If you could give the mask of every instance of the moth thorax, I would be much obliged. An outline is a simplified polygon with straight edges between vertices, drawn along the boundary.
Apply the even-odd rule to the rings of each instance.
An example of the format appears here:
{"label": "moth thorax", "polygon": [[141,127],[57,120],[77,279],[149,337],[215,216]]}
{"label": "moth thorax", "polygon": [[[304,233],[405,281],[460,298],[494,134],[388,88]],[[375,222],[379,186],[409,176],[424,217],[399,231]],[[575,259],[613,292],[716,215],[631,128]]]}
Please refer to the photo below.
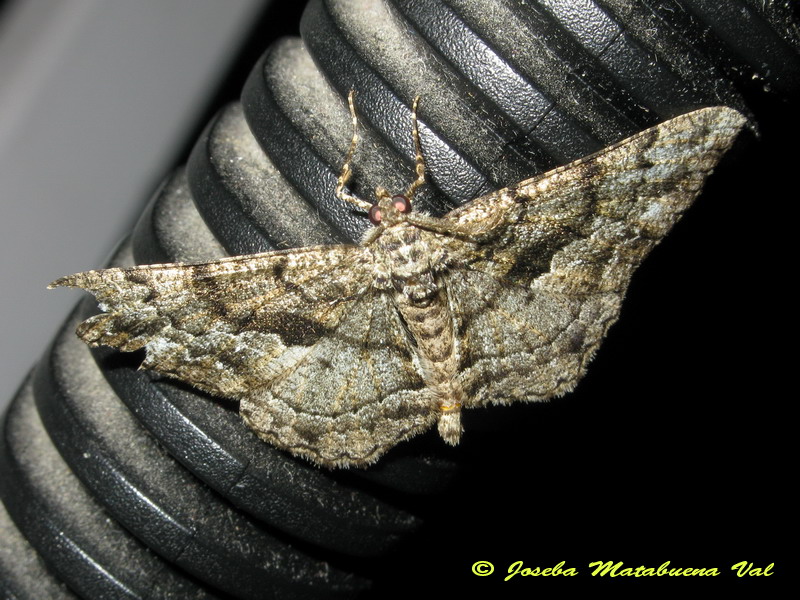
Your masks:
{"label": "moth thorax", "polygon": [[395,283],[396,289],[416,306],[421,308],[430,305],[439,292],[439,288],[431,272],[424,272],[415,274],[409,277],[399,277],[395,279]]}
{"label": "moth thorax", "polygon": [[368,214],[370,220],[375,226],[385,221],[389,224],[397,220],[398,214],[406,214],[411,212],[411,202],[406,196],[400,195],[390,196],[387,195],[378,197],[378,202],[372,206]]}

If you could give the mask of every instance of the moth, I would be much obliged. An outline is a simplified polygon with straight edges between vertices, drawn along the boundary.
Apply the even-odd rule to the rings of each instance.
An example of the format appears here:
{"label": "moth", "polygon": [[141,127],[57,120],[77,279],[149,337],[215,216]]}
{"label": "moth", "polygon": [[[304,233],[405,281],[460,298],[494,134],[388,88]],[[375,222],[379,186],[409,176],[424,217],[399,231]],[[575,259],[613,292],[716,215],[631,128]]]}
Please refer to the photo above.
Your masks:
{"label": "moth", "polygon": [[326,245],[234,257],[198,264],[162,264],[88,271],[59,279],[50,286],[82,287],[95,295],[103,312],[81,323],[76,333],[90,346],[107,345],[126,352],[147,349],[142,367],[183,381],[213,395],[239,401],[243,421],[264,441],[328,468],[369,465],[400,442],[436,426],[447,444],[457,445],[462,435],[461,410],[485,405],[546,400],[572,391],[620,310],[620,305],[633,271],[692,203],[712,170],[746,123],[741,113],[726,107],[705,108],[676,117],[580,160],[474,200],[439,218],[413,210],[414,193],[425,181],[425,167],[417,125],[417,97],[411,109],[416,178],[402,195],[377,187],[374,203],[352,196],[346,189],[358,138],[358,124],[352,92],[348,98],[354,133],[336,187],[336,197],[363,210],[374,225],[359,245]]}

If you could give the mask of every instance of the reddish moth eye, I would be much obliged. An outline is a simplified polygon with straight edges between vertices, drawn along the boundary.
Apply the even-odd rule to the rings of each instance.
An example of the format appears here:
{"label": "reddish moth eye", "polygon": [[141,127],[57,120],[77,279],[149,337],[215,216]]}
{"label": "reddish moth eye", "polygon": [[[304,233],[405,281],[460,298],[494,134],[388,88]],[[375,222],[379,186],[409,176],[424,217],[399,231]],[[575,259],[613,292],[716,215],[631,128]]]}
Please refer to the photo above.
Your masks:
{"label": "reddish moth eye", "polygon": [[394,206],[398,211],[402,213],[406,213],[410,212],[411,208],[411,204],[409,200],[405,196],[401,195],[396,195],[392,197],[392,201]]}
{"label": "reddish moth eye", "polygon": [[378,225],[381,221],[382,217],[380,209],[378,205],[374,204],[370,209],[368,213],[368,218],[374,225]]}

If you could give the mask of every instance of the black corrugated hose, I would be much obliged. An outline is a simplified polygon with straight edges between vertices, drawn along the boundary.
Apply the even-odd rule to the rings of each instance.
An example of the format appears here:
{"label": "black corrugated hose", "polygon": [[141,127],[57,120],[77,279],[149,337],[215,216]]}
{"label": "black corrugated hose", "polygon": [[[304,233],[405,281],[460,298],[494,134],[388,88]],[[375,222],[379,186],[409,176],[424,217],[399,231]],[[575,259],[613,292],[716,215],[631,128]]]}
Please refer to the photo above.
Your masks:
{"label": "black corrugated hose", "polygon": [[[724,104],[738,108],[753,119],[749,139],[720,170],[701,201],[635,278],[628,306],[585,382],[569,397],[539,406],[480,409],[465,415],[466,438],[457,449],[445,448],[434,432],[400,445],[370,469],[331,472],[290,457],[254,438],[231,405],[136,369],[141,356],[89,350],[73,333],[76,323],[96,309],[91,298],[78,305],[5,414],[0,469],[1,514],[0,593],[6,598],[288,598],[351,597],[369,589],[377,597],[471,591],[493,595],[502,589],[504,575],[513,561],[546,568],[562,561],[587,576],[593,559],[717,568],[727,578],[735,558],[772,562],[780,509],[780,420],[771,393],[776,366],[766,331],[780,330],[778,305],[781,211],[796,200],[779,186],[791,179],[792,162],[783,143],[795,143],[800,75],[800,35],[791,0],[310,0],[300,23],[301,36],[272,43],[250,73],[239,102],[221,108],[198,140],[185,167],[169,176],[112,260],[116,264],[190,261],[304,245],[359,240],[369,222],[334,198],[333,190],[351,135],[345,96],[354,89],[363,129],[351,189],[367,198],[377,184],[404,190],[414,176],[409,105],[417,94],[430,182],[418,195],[418,208],[438,214],[480,195],[581,157],[660,121],[701,106]],[[481,578],[469,570],[477,560],[493,561],[498,572]]]}

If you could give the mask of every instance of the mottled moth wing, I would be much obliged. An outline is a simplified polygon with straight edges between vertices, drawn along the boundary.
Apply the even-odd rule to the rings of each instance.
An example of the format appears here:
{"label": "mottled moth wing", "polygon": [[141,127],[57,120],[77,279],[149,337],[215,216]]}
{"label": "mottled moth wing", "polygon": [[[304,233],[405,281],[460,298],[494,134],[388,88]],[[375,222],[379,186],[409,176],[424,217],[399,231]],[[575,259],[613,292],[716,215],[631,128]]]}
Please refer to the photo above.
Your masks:
{"label": "mottled moth wing", "polygon": [[86,320],[78,327],[78,335],[91,346],[106,345],[125,351],[147,348],[143,367],[183,380],[214,395],[240,400],[240,411],[247,424],[263,439],[328,466],[362,464],[372,460],[403,439],[430,427],[436,419],[429,396],[413,366],[402,327],[387,295],[371,293],[373,272],[371,252],[361,246],[324,246],[230,258],[202,264],[170,264],[96,270],[61,278],[50,285],[78,287],[94,293],[103,312]]}
{"label": "mottled moth wing", "polygon": [[[78,287],[94,293],[104,313],[91,317],[79,326],[78,335],[90,345],[107,345],[126,351],[148,348],[143,367],[183,379],[210,393],[238,398],[262,387],[271,377],[274,360],[293,346],[309,346],[336,327],[348,305],[369,287],[369,258],[363,248],[352,246],[325,246],[229,258],[209,263],[151,265],[90,271],[62,278],[50,285]],[[345,280],[330,275],[343,267],[353,275]]]}
{"label": "mottled moth wing", "polygon": [[264,439],[328,466],[366,465],[372,462],[402,440],[429,429],[438,419],[437,406],[416,368],[403,325],[389,293],[363,295],[348,307],[337,327],[312,347],[291,349],[277,361],[283,371],[261,395],[250,395],[242,400],[240,410],[247,423]]}
{"label": "mottled moth wing", "polygon": [[561,395],[574,387],[611,324],[616,320],[632,273],[696,198],[705,180],[745,123],[744,117],[732,108],[712,107],[682,115],[578,161],[478,199],[446,215],[454,231],[467,227],[478,228],[477,242],[462,257],[464,268],[451,268],[444,275],[460,336],[461,382],[465,392],[465,406],[539,400]]}

